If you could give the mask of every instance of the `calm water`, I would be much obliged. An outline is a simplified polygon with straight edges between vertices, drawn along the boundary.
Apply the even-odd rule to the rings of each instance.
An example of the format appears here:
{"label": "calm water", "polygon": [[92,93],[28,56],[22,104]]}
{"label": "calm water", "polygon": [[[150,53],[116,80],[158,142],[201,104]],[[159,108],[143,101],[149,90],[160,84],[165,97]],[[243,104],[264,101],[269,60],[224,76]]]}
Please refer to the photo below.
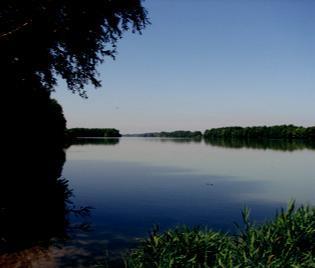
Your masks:
{"label": "calm water", "polygon": [[[70,235],[71,239],[64,243],[62,248],[50,247],[33,263],[33,267],[40,267],[44,262],[46,267],[64,266],[87,266],[93,260],[103,261],[105,255],[118,256],[125,250],[136,245],[138,238],[145,237],[153,225],[158,225],[163,230],[179,225],[201,226],[224,231],[235,231],[234,222],[240,222],[240,210],[246,206],[251,208],[253,219],[260,222],[272,217],[277,209],[284,207],[289,199],[294,199],[299,203],[308,203],[315,204],[315,148],[304,144],[288,144],[276,142],[257,144],[222,142],[210,142],[173,139],[141,138],[122,138],[105,140],[81,140],[80,144],[72,145],[66,152],[66,162],[63,168],[63,177],[69,180],[69,186],[73,191],[72,201],[78,207],[92,206],[90,217],[84,219],[89,229],[80,228]],[[80,223],[83,218],[71,216],[71,221]]]}

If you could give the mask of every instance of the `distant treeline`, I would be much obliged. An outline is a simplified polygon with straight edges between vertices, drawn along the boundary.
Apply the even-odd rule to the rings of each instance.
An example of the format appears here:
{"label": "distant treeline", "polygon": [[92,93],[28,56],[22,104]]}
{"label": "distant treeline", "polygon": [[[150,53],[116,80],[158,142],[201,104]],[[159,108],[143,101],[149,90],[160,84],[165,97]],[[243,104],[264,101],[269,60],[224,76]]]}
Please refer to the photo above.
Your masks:
{"label": "distant treeline", "polygon": [[124,136],[131,137],[152,137],[171,138],[201,138],[202,136],[202,132],[200,131],[189,131],[177,130],[179,131],[167,132],[157,132],[151,133],[133,134],[128,134]]}
{"label": "distant treeline", "polygon": [[250,138],[250,139],[254,138],[259,139],[315,139],[315,126],[306,128],[292,125],[278,125],[274,126],[266,127],[268,126],[243,127],[227,127],[217,128],[206,130],[204,134],[204,138],[208,139],[217,138],[225,138],[223,139],[232,138],[238,138],[245,139]]}
{"label": "distant treeline", "polygon": [[67,133],[70,138],[87,137],[121,137],[119,130],[112,128],[72,128],[67,130]]}
{"label": "distant treeline", "polygon": [[[222,138],[227,139],[285,139],[289,140],[292,139],[306,139],[315,140],[315,126],[309,127],[303,127],[291,125],[277,125],[275,126],[270,126],[238,127],[240,126],[216,128],[206,130],[203,135],[201,131],[188,131],[180,130],[169,132],[156,132],[136,134],[126,134],[125,137],[148,137],[171,138],[179,138],[200,139],[203,137],[206,139],[218,139]],[[67,130],[68,137],[72,138],[83,137],[121,137],[119,130],[112,128],[73,128]]]}

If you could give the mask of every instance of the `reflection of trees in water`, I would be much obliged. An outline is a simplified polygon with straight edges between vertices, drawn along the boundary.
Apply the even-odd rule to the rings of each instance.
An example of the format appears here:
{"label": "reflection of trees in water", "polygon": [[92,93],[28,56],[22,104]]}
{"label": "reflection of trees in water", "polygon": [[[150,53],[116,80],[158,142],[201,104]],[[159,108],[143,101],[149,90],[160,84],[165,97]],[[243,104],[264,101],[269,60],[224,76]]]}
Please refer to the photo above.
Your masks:
{"label": "reflection of trees in water", "polygon": [[71,141],[71,145],[115,145],[119,143],[120,139],[118,138],[76,138]]}
{"label": "reflection of trees in water", "polygon": [[290,151],[306,149],[315,149],[315,143],[310,140],[301,140],[297,139],[293,140],[278,139],[244,139],[240,138],[240,139],[235,138],[231,139],[218,138],[218,139],[213,138],[211,139],[205,139],[205,143],[213,146],[217,146],[229,148],[246,148],[261,149],[265,150],[267,149],[285,151]]}
{"label": "reflection of trees in water", "polygon": [[154,138],[148,137],[148,138],[146,137],[144,138],[151,142],[153,141],[165,143],[201,143],[202,139],[201,137],[191,138],[168,138],[152,137]]}
{"label": "reflection of trees in water", "polygon": [[[69,188],[67,180],[60,177],[65,159],[65,154],[62,148],[50,147],[41,148],[35,147],[32,143],[19,148],[19,152],[14,152],[16,156],[10,168],[10,172],[1,179],[0,186],[0,254],[0,266],[3,268],[5,260],[17,259],[16,255],[20,254],[21,260],[16,260],[22,263],[25,255],[38,253],[38,257],[46,255],[42,249],[46,249],[51,245],[68,238],[73,228],[70,222],[70,217],[73,213],[81,215],[87,215],[89,211],[87,207],[77,210],[71,202],[72,192]],[[29,250],[35,247],[35,251]]]}

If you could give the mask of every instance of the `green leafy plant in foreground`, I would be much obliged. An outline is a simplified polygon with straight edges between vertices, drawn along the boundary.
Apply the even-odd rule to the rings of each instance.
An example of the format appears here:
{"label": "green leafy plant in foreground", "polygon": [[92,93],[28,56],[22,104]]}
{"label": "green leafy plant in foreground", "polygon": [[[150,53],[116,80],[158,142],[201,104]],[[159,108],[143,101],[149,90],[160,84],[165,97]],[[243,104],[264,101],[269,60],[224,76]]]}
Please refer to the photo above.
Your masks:
{"label": "green leafy plant in foreground", "polygon": [[155,229],[151,234],[149,238],[143,241],[139,247],[130,253],[125,262],[126,267],[149,268],[157,267],[161,268],[182,267],[224,267],[235,268],[240,267],[244,268],[275,267],[289,267],[294,268],[315,267],[315,208],[308,206],[302,206],[296,209],[294,202],[290,202],[286,210],[281,210],[273,220],[261,225],[256,225],[250,222],[249,217],[249,210],[245,209],[242,213],[244,226],[237,235],[233,236],[217,232],[195,228],[191,229],[184,227],[174,229],[161,234]]}

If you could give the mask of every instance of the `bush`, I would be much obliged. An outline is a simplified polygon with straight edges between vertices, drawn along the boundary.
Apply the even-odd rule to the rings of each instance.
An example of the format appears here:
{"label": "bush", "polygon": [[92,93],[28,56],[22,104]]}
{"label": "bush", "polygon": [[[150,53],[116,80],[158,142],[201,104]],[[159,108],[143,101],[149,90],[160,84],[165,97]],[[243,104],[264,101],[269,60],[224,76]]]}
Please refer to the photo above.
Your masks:
{"label": "bush", "polygon": [[207,230],[201,230],[197,228],[191,229],[184,227],[171,230],[160,235],[155,229],[148,239],[144,240],[139,247],[131,252],[126,260],[126,267],[149,268],[157,267],[161,268],[182,267],[225,267],[235,268],[240,267],[256,268],[263,267],[290,267],[294,268],[303,267],[315,267],[315,209],[305,205],[295,210],[294,201],[288,205],[287,211],[283,210],[277,214],[274,220],[261,225],[255,225],[249,221],[249,210],[245,209],[242,214],[245,227],[236,235],[232,236]]}

